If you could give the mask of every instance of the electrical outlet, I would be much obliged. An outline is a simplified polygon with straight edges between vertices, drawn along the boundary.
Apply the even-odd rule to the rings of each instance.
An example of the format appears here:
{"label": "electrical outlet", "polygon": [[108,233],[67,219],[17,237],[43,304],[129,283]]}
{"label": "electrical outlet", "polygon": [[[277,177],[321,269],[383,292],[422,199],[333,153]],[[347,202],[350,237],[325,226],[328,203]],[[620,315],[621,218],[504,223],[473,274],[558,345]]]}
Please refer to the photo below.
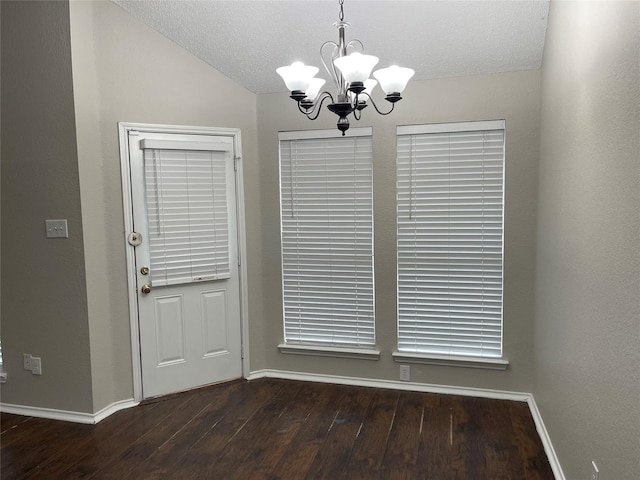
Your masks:
{"label": "electrical outlet", "polygon": [[42,369],[41,358],[37,357],[32,357],[31,359],[32,373],[34,375],[42,375]]}
{"label": "electrical outlet", "polygon": [[23,354],[23,365],[25,370],[32,370],[32,358],[31,354],[25,354],[27,353]]}
{"label": "electrical outlet", "polygon": [[400,365],[400,380],[403,381],[410,381],[410,366],[408,365]]}
{"label": "electrical outlet", "polygon": [[592,465],[591,472],[590,480],[599,480],[599,470],[595,462],[596,461],[592,461]]}

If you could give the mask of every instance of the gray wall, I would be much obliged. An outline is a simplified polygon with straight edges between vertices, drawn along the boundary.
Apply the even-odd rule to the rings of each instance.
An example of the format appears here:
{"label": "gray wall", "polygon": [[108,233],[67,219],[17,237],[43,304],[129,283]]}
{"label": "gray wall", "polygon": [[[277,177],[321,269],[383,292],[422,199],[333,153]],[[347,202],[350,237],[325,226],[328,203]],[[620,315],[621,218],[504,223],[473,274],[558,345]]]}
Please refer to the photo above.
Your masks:
{"label": "gray wall", "polygon": [[[259,173],[257,158],[256,97],[109,2],[2,2],[2,227],[2,343],[8,382],[2,388],[2,402],[91,413],[133,395],[124,231],[117,121],[241,128],[247,209],[250,316],[260,320],[260,264]],[[68,218],[70,238],[66,240],[45,240],[44,223],[45,218]],[[22,369],[22,352],[42,356],[44,374],[39,378]]]}
{"label": "gray wall", "polygon": [[640,471],[640,55],[640,2],[552,2],[542,72],[541,150],[539,180],[535,344],[536,373],[534,394],[567,477],[571,479],[589,479],[590,462],[595,459],[601,470],[601,478],[623,480],[637,479]]}
{"label": "gray wall", "polygon": [[[2,270],[2,341],[4,368],[8,373],[8,382],[2,388],[2,402],[85,412],[92,412],[91,375],[89,355],[89,333],[77,154],[76,149],[68,5],[63,2],[2,2],[1,50],[2,116]],[[69,231],[69,239],[45,239],[44,219],[67,218]],[[29,353],[42,358],[43,376],[35,376],[22,368],[22,353]]]}
{"label": "gray wall", "polygon": [[374,196],[376,311],[377,343],[382,352],[380,361],[334,359],[280,354],[275,345],[282,342],[282,322],[277,131],[328,128],[335,128],[336,116],[328,111],[322,112],[319,120],[312,122],[303,117],[286,94],[258,95],[258,116],[262,190],[261,203],[263,258],[264,323],[252,322],[253,335],[263,340],[252,346],[252,367],[393,380],[399,380],[398,366],[390,355],[396,348],[396,268],[395,139],[396,125],[471,120],[506,119],[506,171],[504,353],[511,363],[508,371],[491,371],[468,368],[412,365],[412,380],[427,383],[529,392],[532,381],[534,254],[539,115],[539,71],[411,82],[393,114],[385,117],[376,114],[371,107],[364,111],[361,125],[373,127],[374,155]]}
{"label": "gray wall", "polygon": [[250,302],[250,316],[257,321],[261,319],[260,294],[260,257],[258,200],[260,187],[256,140],[256,96],[239,86],[158,33],[143,24],[112,2],[71,2],[71,48],[73,64],[82,219],[85,238],[85,256],[87,260],[87,286],[94,402],[96,411],[117,400],[132,398],[131,338],[126,283],[125,243],[117,121],[241,128],[245,178]]}

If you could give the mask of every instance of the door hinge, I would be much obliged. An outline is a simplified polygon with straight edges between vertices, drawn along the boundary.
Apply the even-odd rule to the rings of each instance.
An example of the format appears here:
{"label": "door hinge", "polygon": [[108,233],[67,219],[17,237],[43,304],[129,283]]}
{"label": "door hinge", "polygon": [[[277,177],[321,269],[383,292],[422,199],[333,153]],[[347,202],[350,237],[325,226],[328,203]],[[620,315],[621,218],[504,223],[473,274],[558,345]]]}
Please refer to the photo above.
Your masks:
{"label": "door hinge", "polygon": [[234,156],[234,171],[237,171],[238,165],[238,163],[241,159],[242,158],[238,156]]}

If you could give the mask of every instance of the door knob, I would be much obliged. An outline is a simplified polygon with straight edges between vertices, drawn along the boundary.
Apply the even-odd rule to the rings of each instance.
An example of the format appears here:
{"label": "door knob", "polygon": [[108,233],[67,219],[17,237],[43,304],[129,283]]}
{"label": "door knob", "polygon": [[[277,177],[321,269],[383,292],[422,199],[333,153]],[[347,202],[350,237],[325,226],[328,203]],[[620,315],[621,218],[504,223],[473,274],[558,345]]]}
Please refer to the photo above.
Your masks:
{"label": "door knob", "polygon": [[146,284],[144,284],[141,288],[141,292],[144,294],[148,294],[150,293],[152,289],[150,285]]}

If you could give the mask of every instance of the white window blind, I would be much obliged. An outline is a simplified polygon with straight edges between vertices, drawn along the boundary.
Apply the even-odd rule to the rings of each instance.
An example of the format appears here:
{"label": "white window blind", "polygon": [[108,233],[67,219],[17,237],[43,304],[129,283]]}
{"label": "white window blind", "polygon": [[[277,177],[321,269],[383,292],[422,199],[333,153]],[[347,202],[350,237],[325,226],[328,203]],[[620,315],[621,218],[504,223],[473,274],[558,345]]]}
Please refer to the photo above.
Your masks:
{"label": "white window blind", "polygon": [[[151,278],[152,285],[159,286],[229,278],[229,234],[226,183],[226,151],[181,150],[171,144],[166,148],[145,148],[144,153]],[[147,147],[155,146],[148,142]]]}
{"label": "white window blind", "polygon": [[442,355],[463,355],[481,357],[502,357],[503,223],[504,147],[504,121],[494,121],[399,127],[397,140],[398,344],[398,351]]}
{"label": "white window blind", "polygon": [[299,132],[284,132],[280,134],[280,169],[283,290],[285,342],[290,343],[358,347],[372,347],[375,343],[374,316],[372,185],[372,146],[371,129],[350,129],[347,137],[337,137],[333,131]]}

